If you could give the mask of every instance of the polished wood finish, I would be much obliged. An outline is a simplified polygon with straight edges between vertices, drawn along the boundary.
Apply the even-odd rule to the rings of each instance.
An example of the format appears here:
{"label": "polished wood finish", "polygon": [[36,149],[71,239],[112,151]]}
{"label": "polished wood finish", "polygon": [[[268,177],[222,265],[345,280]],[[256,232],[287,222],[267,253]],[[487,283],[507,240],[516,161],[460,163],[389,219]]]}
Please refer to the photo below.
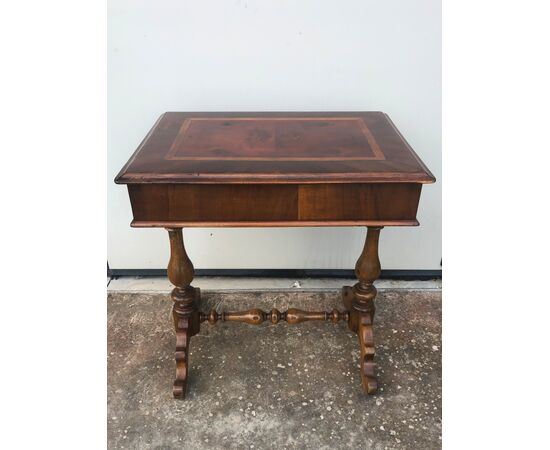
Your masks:
{"label": "polished wood finish", "polygon": [[224,183],[268,183],[378,183],[382,182],[433,183],[434,177],[414,152],[387,115],[381,112],[334,112],[330,113],[308,112],[238,113],[168,112],[163,114],[114,181],[121,184],[168,183]]}
{"label": "polished wood finish", "polygon": [[185,250],[181,228],[168,229],[170,244],[170,258],[167,270],[170,282],[175,286],[171,294],[173,302],[173,317],[176,335],[176,350],[175,354],[176,366],[176,378],[173,385],[173,394],[175,398],[185,398],[189,365],[188,359],[190,338],[200,331],[200,314],[197,308],[197,303],[200,296],[200,290],[191,286],[194,274],[194,268]]}
{"label": "polished wood finish", "polygon": [[407,225],[417,225],[416,216],[422,185],[410,183],[392,183],[388,184],[308,184],[248,185],[228,185],[148,184],[128,186],[134,217],[133,226],[168,226],[176,222],[180,226],[241,226],[252,223],[258,226],[278,223],[283,226],[340,225],[374,225],[378,224]]}
{"label": "polished wood finish", "polygon": [[[174,287],[172,293],[174,322],[176,333],[176,377],[173,390],[174,398],[184,398],[188,379],[190,338],[199,332],[201,322],[239,322],[258,325],[264,322],[296,324],[307,321],[346,321],[350,330],[358,334],[360,350],[360,373],[363,389],[369,394],[376,392],[378,385],[375,372],[373,326],[376,290],[373,284],[380,274],[378,247],[380,230],[385,226],[418,226],[416,216],[423,183],[434,183],[434,178],[387,116],[382,112],[288,113],[208,113],[170,112],[163,114],[115,179],[116,183],[127,184],[132,208],[134,227],[165,227],[169,233],[171,254],[167,274]],[[357,283],[352,287],[344,287],[342,293],[345,311],[304,311],[292,308],[286,311],[253,309],[236,312],[199,312],[200,291],[192,286],[193,266],[185,251],[182,227],[368,226],[365,245],[356,265]]]}
{"label": "polished wood finish", "polygon": [[343,302],[350,310],[350,318],[348,325],[350,329],[358,334],[360,349],[360,364],[363,389],[369,394],[375,393],[378,387],[377,379],[375,374],[373,325],[375,309],[374,301],[378,292],[373,283],[380,275],[381,267],[378,255],[378,246],[381,227],[369,227],[363,250],[356,264],[355,273],[359,281],[352,288],[344,287],[343,294]]}
{"label": "polished wood finish", "polygon": [[207,321],[211,324],[215,324],[219,321],[224,321],[241,322],[249,324],[258,325],[266,321],[276,324],[281,321],[285,321],[290,324],[296,324],[308,321],[331,321],[335,323],[341,320],[348,322],[349,318],[349,311],[340,312],[336,308],[331,311],[305,311],[295,308],[291,308],[286,311],[281,312],[276,309],[267,312],[257,308],[245,311],[235,312],[217,312],[213,309],[207,314],[201,313],[200,318],[201,322]]}
{"label": "polished wood finish", "polygon": [[385,114],[378,112],[350,112],[346,113],[165,113],[160,119],[116,178],[117,183],[127,184],[133,212],[132,227],[317,226],[417,226],[416,214],[423,184],[433,182],[434,178]]}
{"label": "polished wood finish", "polygon": [[[166,158],[171,160],[206,161],[320,161],[359,160],[383,160],[384,156],[374,137],[360,117],[296,117],[292,118],[276,117],[218,118],[209,117],[205,118],[185,118]],[[339,150],[339,155],[334,154],[335,147]]]}

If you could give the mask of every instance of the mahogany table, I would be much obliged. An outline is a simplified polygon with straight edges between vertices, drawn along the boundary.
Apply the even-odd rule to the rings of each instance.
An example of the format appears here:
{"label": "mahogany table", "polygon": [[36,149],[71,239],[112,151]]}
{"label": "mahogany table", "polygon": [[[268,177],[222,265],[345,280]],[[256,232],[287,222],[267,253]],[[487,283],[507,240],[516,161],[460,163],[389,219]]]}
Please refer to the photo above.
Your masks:
{"label": "mahogany table", "polygon": [[[387,116],[383,112],[291,113],[226,113],[167,112],[161,116],[116,178],[115,183],[127,184],[133,213],[132,227],[162,227],[168,230],[171,252],[167,275],[175,287],[171,294],[176,337],[176,377],[173,387],[174,398],[185,398],[189,364],[188,359],[190,338],[198,333],[202,322],[233,321],[259,324],[267,320],[274,324],[283,321],[294,324],[309,320],[346,321],[350,329],[358,334],[360,350],[360,372],[363,389],[370,395],[377,390],[374,359],[373,321],[376,290],[373,284],[381,273],[378,251],[379,232],[385,226],[417,226],[416,214],[423,183],[433,183],[435,179]],[[280,227],[284,226],[367,226],[366,242],[354,270],[359,281],[352,287],[343,287],[342,294],[345,311],[309,312],[291,308],[286,311],[253,309],[241,312],[200,312],[200,290],[191,286],[195,270],[184,248],[182,227]]]}

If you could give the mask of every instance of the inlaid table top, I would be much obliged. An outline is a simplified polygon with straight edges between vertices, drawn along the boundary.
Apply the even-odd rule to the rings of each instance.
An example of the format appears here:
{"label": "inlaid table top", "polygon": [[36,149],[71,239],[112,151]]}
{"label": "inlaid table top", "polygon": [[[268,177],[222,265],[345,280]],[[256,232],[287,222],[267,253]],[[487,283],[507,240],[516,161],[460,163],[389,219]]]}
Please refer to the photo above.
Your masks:
{"label": "inlaid table top", "polygon": [[316,112],[232,113],[168,112],[162,115],[114,181],[121,184],[144,183],[331,183],[396,182],[431,183],[435,179],[385,113],[379,112],[345,112],[323,113]]}

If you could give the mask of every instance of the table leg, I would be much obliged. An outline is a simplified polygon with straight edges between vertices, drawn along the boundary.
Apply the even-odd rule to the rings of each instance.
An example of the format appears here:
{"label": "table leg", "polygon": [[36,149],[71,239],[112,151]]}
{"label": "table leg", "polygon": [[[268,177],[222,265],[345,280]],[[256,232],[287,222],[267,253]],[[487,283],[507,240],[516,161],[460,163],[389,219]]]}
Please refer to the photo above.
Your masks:
{"label": "table leg", "polygon": [[170,294],[173,301],[173,314],[176,336],[176,349],[175,353],[176,367],[176,378],[173,385],[173,394],[175,398],[181,399],[185,398],[189,364],[188,359],[190,338],[199,332],[200,326],[200,320],[197,302],[200,298],[200,290],[191,286],[194,274],[194,268],[185,250],[181,228],[166,228],[169,234],[171,254],[167,270],[169,280],[175,287]]}
{"label": "table leg", "polygon": [[380,274],[381,268],[378,256],[378,244],[381,227],[368,227],[366,241],[362,252],[356,264],[355,272],[359,281],[352,287],[343,287],[343,302],[350,311],[350,319],[348,323],[349,328],[358,334],[360,349],[360,366],[363,390],[369,394],[375,393],[378,387],[375,371],[374,354],[373,324],[375,309],[374,301],[377,291],[373,284]]}

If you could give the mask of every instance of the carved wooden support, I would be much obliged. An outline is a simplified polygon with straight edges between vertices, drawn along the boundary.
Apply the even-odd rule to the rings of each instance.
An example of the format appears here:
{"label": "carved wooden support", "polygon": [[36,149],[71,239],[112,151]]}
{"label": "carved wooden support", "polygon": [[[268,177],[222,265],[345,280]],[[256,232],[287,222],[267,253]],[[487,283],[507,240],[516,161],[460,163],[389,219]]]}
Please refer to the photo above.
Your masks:
{"label": "carved wooden support", "polygon": [[223,321],[242,322],[255,325],[259,325],[268,319],[272,324],[276,324],[281,321],[285,321],[290,324],[297,324],[303,322],[312,320],[331,321],[335,323],[341,320],[349,321],[349,312],[345,311],[341,312],[335,309],[330,312],[320,311],[305,311],[294,308],[291,308],[283,312],[273,309],[269,312],[254,308],[247,311],[233,312],[217,312],[213,309],[208,314],[204,313],[200,313],[200,322],[208,321],[211,324],[215,324],[218,320]]}
{"label": "carved wooden support", "polygon": [[373,283],[380,276],[381,268],[378,253],[379,234],[382,227],[368,227],[365,245],[355,267],[355,272],[359,281],[352,287],[343,287],[343,302],[350,310],[349,328],[358,334],[361,355],[360,361],[362,385],[365,392],[372,394],[376,392],[378,386],[375,371],[374,356],[375,352],[373,334],[373,325],[375,310],[374,302],[377,292]]}
{"label": "carved wooden support", "polygon": [[200,331],[200,318],[196,303],[200,298],[200,290],[191,286],[194,274],[194,268],[185,250],[181,228],[169,228],[168,230],[170,242],[170,258],[167,270],[170,282],[175,286],[171,293],[171,297],[173,301],[173,316],[176,335],[176,349],[175,353],[176,367],[176,378],[173,385],[173,394],[175,398],[183,399],[186,394],[189,364],[188,359],[190,338]]}
{"label": "carved wooden support", "polygon": [[189,366],[188,358],[190,338],[199,332],[201,322],[207,321],[214,325],[218,320],[259,324],[268,321],[274,324],[284,320],[291,325],[311,320],[331,321],[335,323],[341,320],[346,321],[350,329],[358,334],[361,356],[360,363],[363,388],[369,395],[377,391],[374,357],[373,323],[375,308],[373,303],[377,293],[373,283],[379,277],[381,269],[378,257],[378,244],[381,227],[368,227],[365,246],[357,262],[355,270],[358,281],[353,287],[343,287],[343,300],[347,310],[341,312],[335,309],[331,311],[305,311],[294,308],[281,312],[276,309],[267,312],[259,309],[237,312],[217,312],[213,310],[209,313],[199,313],[197,306],[201,291],[191,286],[194,273],[193,266],[185,250],[181,228],[167,229],[169,233],[171,254],[168,266],[168,276],[174,287],[171,294],[173,302],[173,313],[176,336],[176,377],[173,388],[174,398],[185,398]]}
{"label": "carved wooden support", "polygon": [[366,314],[361,314],[358,332],[360,347],[360,367],[363,390],[369,394],[374,394],[377,390],[378,386],[375,369],[374,357],[375,353],[373,331],[373,316]]}
{"label": "carved wooden support", "polygon": [[176,348],[175,352],[176,368],[176,378],[173,385],[173,397],[182,399],[185,398],[186,392],[186,385],[188,377],[188,362],[190,334],[188,317],[178,317],[174,312],[174,317],[176,336]]}

